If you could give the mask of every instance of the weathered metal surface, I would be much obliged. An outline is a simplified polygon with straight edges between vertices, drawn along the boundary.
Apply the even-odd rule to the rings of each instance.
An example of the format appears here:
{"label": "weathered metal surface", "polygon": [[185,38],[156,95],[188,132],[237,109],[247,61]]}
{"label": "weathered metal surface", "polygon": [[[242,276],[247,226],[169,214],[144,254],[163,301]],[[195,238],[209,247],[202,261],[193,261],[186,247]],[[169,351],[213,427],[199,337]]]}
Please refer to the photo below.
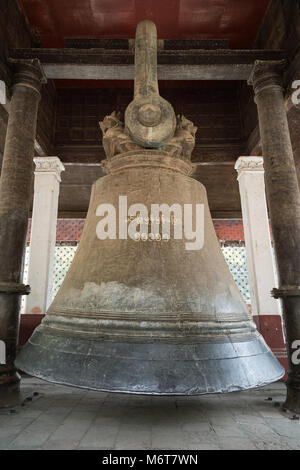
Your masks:
{"label": "weathered metal surface", "polygon": [[[81,240],[73,262],[61,288],[41,325],[23,349],[17,360],[18,366],[26,372],[51,381],[101,390],[156,394],[196,394],[240,390],[262,385],[280,378],[284,372],[258,333],[229,271],[219,246],[210,216],[204,187],[186,174],[191,170],[187,161],[174,158],[161,151],[141,150],[112,157],[107,168],[111,173],[94,183],[89,211]],[[97,240],[96,227],[99,220],[95,210],[103,201],[117,206],[119,195],[128,196],[128,205],[141,201],[148,206],[152,203],[205,203],[205,243],[203,249],[196,251],[185,251],[183,239],[166,242],[123,240]]]}
{"label": "weathered metal surface", "polygon": [[57,383],[104,391],[159,395],[195,395],[211,393],[220,393],[244,390],[265,385],[282,377],[282,369],[269,349],[261,339],[253,337],[247,341],[242,340],[232,343],[229,335],[227,342],[217,343],[201,342],[171,344],[167,343],[135,343],[116,341],[98,341],[61,334],[58,330],[56,334],[51,330],[44,327],[43,331],[39,328],[30,342],[30,347],[26,346],[18,363],[32,374],[43,379]]}

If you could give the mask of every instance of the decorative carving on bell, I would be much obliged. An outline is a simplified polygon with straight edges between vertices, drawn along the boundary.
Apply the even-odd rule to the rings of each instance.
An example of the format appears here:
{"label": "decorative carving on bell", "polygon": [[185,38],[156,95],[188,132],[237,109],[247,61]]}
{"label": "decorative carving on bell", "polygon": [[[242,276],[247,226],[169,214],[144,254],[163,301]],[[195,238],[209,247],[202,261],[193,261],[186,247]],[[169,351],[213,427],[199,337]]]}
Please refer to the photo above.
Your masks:
{"label": "decorative carving on bell", "polygon": [[[109,163],[111,158],[117,155],[123,155],[130,151],[139,151],[143,148],[134,142],[128,133],[124,123],[121,118],[121,113],[115,111],[110,115],[105,117],[103,121],[99,123],[103,134],[103,146],[107,157],[108,158],[101,163],[104,170]],[[173,137],[166,143],[160,147],[160,151],[172,157],[190,161],[192,152],[195,145],[195,136],[197,129],[191,121],[182,116],[178,115],[176,119],[176,125]]]}
{"label": "decorative carving on bell", "polygon": [[[196,127],[183,116],[176,119],[172,106],[159,96],[156,73],[156,25],[146,20],[137,26],[135,63],[136,67],[135,94],[133,102],[127,107],[124,124],[119,113],[113,113],[100,123],[103,134],[103,144],[107,158],[103,164],[107,175],[94,182],[87,218],[82,237],[72,264],[60,289],[43,321],[20,353],[16,364],[25,372],[53,382],[107,391],[152,394],[197,394],[234,391],[260,386],[279,379],[285,372],[258,332],[224,259],[213,226],[204,186],[191,177],[193,169],[190,158],[195,142]],[[189,215],[197,224],[197,209],[202,206],[203,245],[201,249],[186,249],[191,240],[187,235],[185,209],[192,208]],[[171,237],[164,237],[166,225],[160,215],[152,218],[151,209],[163,205],[174,209]],[[117,217],[106,237],[99,237],[99,224],[104,228],[103,205]],[[138,235],[137,239],[128,235],[133,222]],[[139,222],[132,220],[132,206],[139,215]]]}

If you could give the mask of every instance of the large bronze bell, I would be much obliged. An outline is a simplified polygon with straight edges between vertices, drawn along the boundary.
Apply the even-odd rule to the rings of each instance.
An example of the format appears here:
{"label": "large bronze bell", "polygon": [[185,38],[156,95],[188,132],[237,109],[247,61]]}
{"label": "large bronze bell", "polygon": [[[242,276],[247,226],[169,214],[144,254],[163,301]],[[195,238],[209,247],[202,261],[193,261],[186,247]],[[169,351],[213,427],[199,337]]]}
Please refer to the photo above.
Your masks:
{"label": "large bronze bell", "polygon": [[[94,183],[85,227],[76,255],[64,281],[45,318],[20,353],[16,363],[23,371],[52,382],[108,391],[149,394],[188,395],[241,390],[264,385],[283,377],[284,371],[258,332],[224,259],[213,226],[204,186],[190,177],[193,169],[190,159],[196,130],[192,123],[183,117],[175,117],[172,106],[161,98],[158,91],[156,68],[156,27],[149,21],[142,21],[137,28],[135,50],[136,81],[134,99],[125,112],[125,126],[117,113],[113,113],[102,121],[103,143],[107,157],[105,164],[107,175]],[[193,219],[193,231],[198,218],[202,224],[202,237],[194,246],[183,228]],[[157,204],[174,208],[165,221],[160,212],[153,216],[152,209]]]}

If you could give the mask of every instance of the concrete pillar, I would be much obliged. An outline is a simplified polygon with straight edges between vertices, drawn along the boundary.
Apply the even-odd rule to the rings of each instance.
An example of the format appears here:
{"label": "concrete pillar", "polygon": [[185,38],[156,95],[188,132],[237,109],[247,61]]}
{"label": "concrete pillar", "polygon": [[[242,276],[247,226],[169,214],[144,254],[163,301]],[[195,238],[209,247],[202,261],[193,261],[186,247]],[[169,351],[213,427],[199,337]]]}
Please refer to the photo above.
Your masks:
{"label": "concrete pillar", "polygon": [[17,348],[20,301],[21,296],[30,292],[29,286],[22,285],[23,263],[27,230],[29,206],[31,198],[33,166],[34,143],[41,83],[46,81],[38,60],[25,60],[23,61],[11,61],[14,79],[3,159],[0,183],[0,339],[6,344],[6,363],[0,366],[0,406],[8,406],[19,401],[19,385],[20,379],[14,364]]}
{"label": "concrete pillar", "polygon": [[263,158],[255,156],[239,157],[234,167],[238,172],[238,178],[242,210],[246,250],[251,302],[253,318],[263,336],[275,355],[285,368],[287,365],[287,357],[283,334],[280,302],[271,296],[271,291],[277,283],[277,278],[275,269],[270,236],[269,223],[265,192]]}
{"label": "concrete pillar", "polygon": [[45,314],[52,299],[52,291],[54,260],[56,237],[56,229],[58,205],[59,188],[61,179],[60,174],[65,169],[58,157],[39,157],[34,159],[35,165],[34,196],[31,232],[30,250],[28,274],[28,281],[31,287],[31,293],[26,300],[26,313]]}
{"label": "concrete pillar", "polygon": [[260,131],[264,160],[266,190],[278,271],[279,289],[273,288],[273,297],[282,299],[283,309],[283,316],[285,327],[289,364],[289,376],[287,382],[287,398],[284,407],[295,412],[300,412],[300,364],[295,353],[300,339],[300,196],[291,143],[284,100],[281,76],[284,62],[276,62],[256,61],[249,82],[253,84],[258,112]]}

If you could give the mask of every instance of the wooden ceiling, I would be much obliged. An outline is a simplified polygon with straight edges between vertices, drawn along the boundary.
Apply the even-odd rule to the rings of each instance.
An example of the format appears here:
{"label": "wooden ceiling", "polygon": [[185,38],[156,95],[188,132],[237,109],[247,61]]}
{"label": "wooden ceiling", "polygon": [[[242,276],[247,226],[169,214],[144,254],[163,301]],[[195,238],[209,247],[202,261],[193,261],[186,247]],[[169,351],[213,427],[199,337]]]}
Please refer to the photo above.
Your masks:
{"label": "wooden ceiling", "polygon": [[43,47],[64,47],[64,38],[134,38],[137,23],[144,19],[149,19],[155,22],[158,30],[158,37],[162,39],[228,39],[230,48],[238,49],[251,48],[270,0],[104,0],[19,0],[19,4],[23,9],[31,27],[39,33]]}

